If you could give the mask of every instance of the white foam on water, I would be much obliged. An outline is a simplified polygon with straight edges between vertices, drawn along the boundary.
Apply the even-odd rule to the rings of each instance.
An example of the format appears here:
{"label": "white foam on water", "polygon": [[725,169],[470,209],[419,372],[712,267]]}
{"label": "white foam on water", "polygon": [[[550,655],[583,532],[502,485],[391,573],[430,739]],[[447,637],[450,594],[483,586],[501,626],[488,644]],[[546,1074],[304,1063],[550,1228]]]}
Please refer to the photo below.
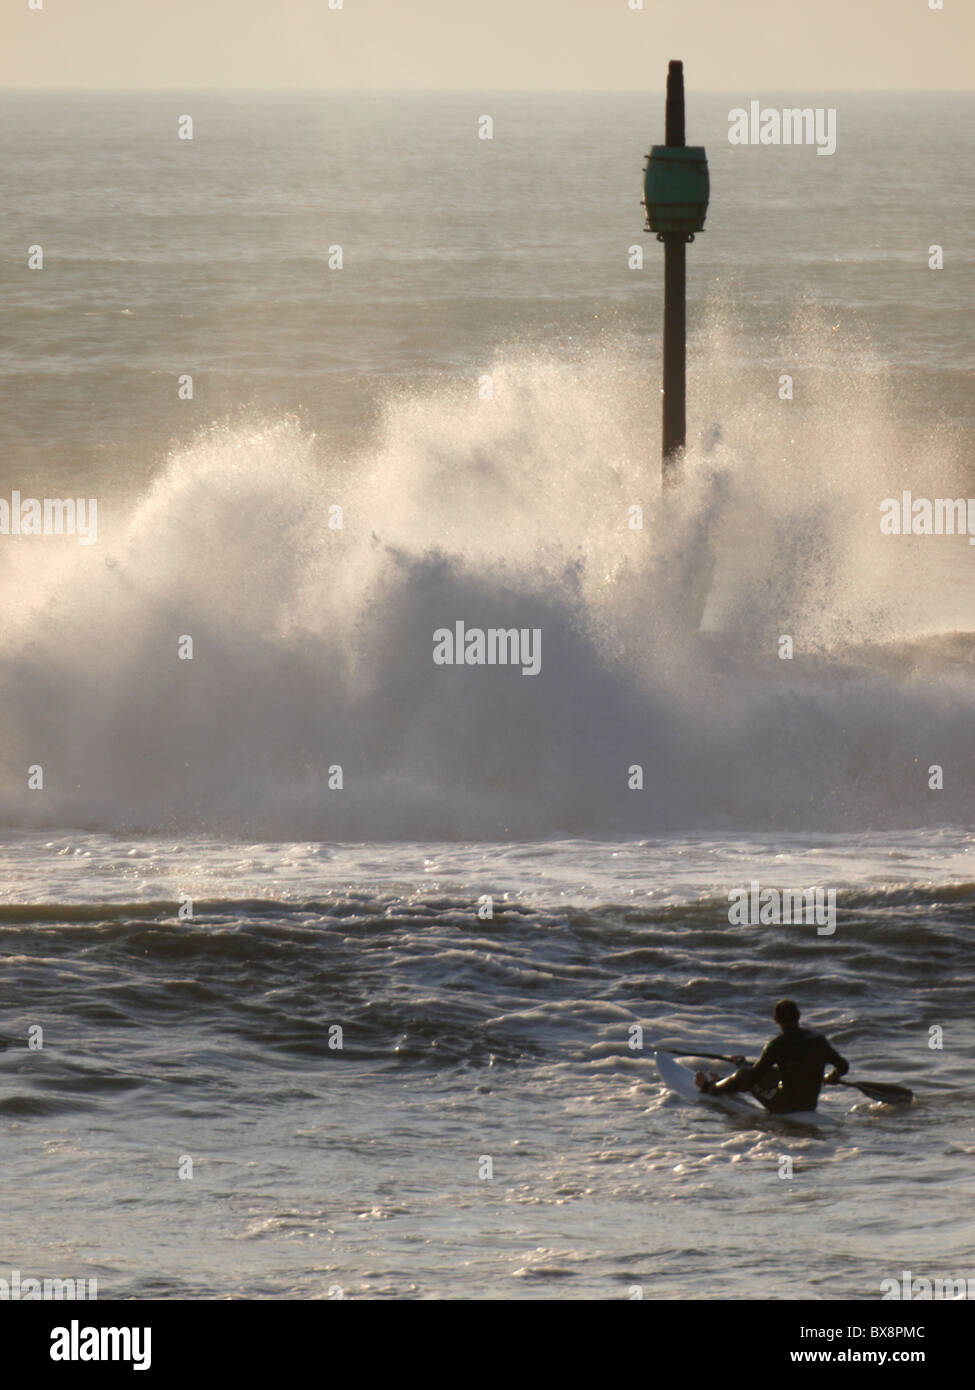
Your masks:
{"label": "white foam on water", "polygon": [[[975,810],[975,697],[966,638],[947,650],[930,636],[956,624],[960,568],[974,559],[964,537],[883,537],[879,504],[907,487],[919,496],[964,496],[964,449],[946,429],[920,441],[902,422],[880,366],[861,359],[855,376],[837,368],[827,326],[810,319],[793,327],[802,367],[796,401],[780,402],[774,374],[758,400],[729,365],[695,372],[690,395],[708,424],[690,446],[680,491],[660,500],[657,393],[618,344],[567,361],[523,351],[506,353],[492,366],[493,400],[456,381],[390,396],[377,434],[350,463],[292,420],[220,423],[165,460],[148,494],[129,505],[101,498],[99,543],[9,538],[4,548],[0,810],[5,824],[164,831],[204,829],[272,838],[495,838],[761,826],[838,830],[967,820]],[[542,671],[533,678],[512,667],[439,667],[431,660],[435,629],[470,626],[541,629]],[[731,337],[716,323],[693,357],[719,363],[735,358]],[[945,792],[929,791],[927,767],[945,766]],[[27,790],[27,768],[43,765],[44,791]],[[193,636],[194,660],[178,660],[178,638]],[[631,765],[644,767],[644,791],[628,788]],[[794,640],[795,660],[778,659],[780,636]],[[342,765],[344,789],[328,789],[329,767]],[[343,506],[343,530],[328,527],[331,505]],[[643,507],[644,529],[630,529],[632,507]]]}

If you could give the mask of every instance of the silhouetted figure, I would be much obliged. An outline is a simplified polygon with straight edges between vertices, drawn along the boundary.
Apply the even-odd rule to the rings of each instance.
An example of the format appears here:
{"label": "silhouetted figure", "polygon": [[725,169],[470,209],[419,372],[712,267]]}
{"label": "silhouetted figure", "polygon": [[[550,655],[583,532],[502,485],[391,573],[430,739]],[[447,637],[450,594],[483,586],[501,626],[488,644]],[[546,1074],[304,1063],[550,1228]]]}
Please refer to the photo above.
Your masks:
{"label": "silhouetted figure", "polygon": [[[714,1072],[709,1079],[701,1070],[694,1075],[697,1086],[707,1094],[720,1095],[749,1090],[772,1114],[815,1110],[822,1085],[835,1083],[849,1071],[849,1064],[831,1045],[824,1036],[799,1026],[800,1011],[792,1000],[784,999],[776,1003],[773,1015],[782,1032],[767,1043],[759,1059],[753,1066],[743,1065],[731,1076],[719,1081]],[[830,1063],[834,1070],[824,1078],[822,1069]]]}

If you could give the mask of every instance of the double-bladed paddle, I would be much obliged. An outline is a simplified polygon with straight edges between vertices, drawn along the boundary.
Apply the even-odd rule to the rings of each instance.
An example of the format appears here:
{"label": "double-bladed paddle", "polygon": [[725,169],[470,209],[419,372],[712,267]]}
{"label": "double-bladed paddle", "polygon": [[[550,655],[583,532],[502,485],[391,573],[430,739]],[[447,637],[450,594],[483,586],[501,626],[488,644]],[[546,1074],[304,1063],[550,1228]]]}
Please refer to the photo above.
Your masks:
{"label": "double-bladed paddle", "polygon": [[[909,1104],[914,1100],[913,1092],[908,1088],[899,1084],[870,1082],[857,1082],[840,1079],[837,1084],[857,1089],[871,1099],[879,1102],[893,1104]],[[710,1060],[720,1060],[739,1065],[745,1061],[743,1057],[697,1051],[693,1049],[682,1051],[670,1048],[658,1048],[657,1050],[676,1056],[698,1057]]]}

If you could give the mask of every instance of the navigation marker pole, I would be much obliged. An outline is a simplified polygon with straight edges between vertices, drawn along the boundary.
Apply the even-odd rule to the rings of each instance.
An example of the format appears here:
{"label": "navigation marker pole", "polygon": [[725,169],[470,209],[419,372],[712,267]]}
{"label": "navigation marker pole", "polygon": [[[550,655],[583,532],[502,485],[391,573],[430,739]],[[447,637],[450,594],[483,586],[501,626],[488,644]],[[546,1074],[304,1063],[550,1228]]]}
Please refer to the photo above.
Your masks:
{"label": "navigation marker pole", "polygon": [[679,466],[686,446],[686,245],[703,229],[709,198],[708,166],[704,147],[686,146],[683,65],[678,59],[670,61],[667,82],[665,146],[655,145],[647,157],[644,178],[644,203],[647,219],[646,230],[654,232],[665,249],[663,364],[662,482],[665,490],[673,486],[679,476]]}

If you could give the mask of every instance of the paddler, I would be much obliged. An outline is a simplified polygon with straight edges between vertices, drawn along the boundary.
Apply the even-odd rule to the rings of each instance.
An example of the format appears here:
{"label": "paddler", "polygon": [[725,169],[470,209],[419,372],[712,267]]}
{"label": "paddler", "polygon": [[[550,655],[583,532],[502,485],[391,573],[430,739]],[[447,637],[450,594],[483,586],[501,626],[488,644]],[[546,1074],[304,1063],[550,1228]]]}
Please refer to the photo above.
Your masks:
{"label": "paddler", "polygon": [[[750,1090],[772,1114],[815,1110],[821,1086],[835,1084],[849,1071],[849,1063],[835,1050],[824,1036],[799,1026],[800,1011],[793,1000],[783,999],[776,1003],[772,1016],[781,1030],[779,1035],[768,1042],[755,1065],[742,1064],[733,1075],[721,1080],[712,1072],[709,1078],[701,1070],[694,1075],[698,1088],[708,1094],[719,1095]],[[828,1064],[834,1069],[824,1078],[823,1071]]]}

